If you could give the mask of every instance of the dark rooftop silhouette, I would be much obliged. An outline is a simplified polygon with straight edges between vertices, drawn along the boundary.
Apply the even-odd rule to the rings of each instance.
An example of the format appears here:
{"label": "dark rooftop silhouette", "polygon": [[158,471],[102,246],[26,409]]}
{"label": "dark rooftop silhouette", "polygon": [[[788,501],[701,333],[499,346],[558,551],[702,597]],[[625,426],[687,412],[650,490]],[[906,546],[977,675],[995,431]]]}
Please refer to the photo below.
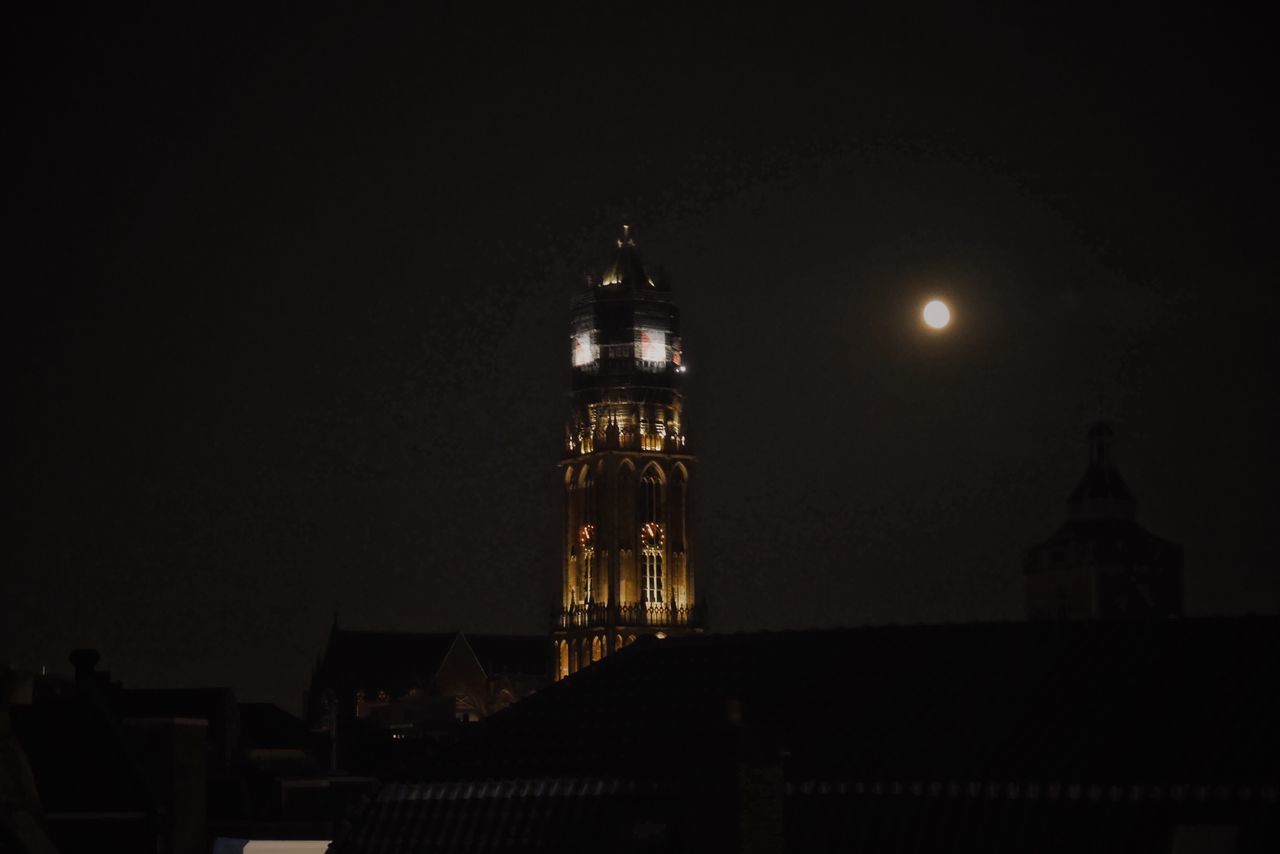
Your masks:
{"label": "dark rooftop silhouette", "polygon": [[535,850],[586,844],[572,825],[582,815],[646,816],[668,822],[667,844],[694,831],[679,817],[727,759],[749,769],[777,769],[785,783],[785,828],[788,850],[838,850],[861,839],[879,850],[934,850],[954,832],[949,850],[1081,850],[1100,840],[1123,840],[1130,850],[1167,851],[1172,825],[1231,820],[1253,834],[1272,832],[1257,817],[1273,811],[1280,788],[1280,701],[1264,678],[1280,645],[1280,617],[1202,620],[910,626],[644,640],[494,716],[410,783],[387,788],[337,851],[410,850],[407,840],[428,839],[441,850],[496,850],[518,838]]}

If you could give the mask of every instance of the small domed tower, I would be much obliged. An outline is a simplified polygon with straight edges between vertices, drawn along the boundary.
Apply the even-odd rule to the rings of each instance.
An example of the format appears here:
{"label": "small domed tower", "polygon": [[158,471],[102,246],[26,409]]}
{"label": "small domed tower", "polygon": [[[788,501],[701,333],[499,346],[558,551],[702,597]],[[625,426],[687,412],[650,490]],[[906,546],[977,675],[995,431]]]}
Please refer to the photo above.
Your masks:
{"label": "small domed tower", "polygon": [[565,515],[560,602],[553,614],[552,628],[557,680],[648,634],[663,635],[703,630],[705,609],[697,604],[688,523],[692,458],[687,435],[681,381],[686,370],[677,309],[666,280],[647,273],[628,227],[624,226],[613,261],[603,274],[588,277],[584,291],[573,299],[569,334],[571,379],[570,407],[562,462]]}
{"label": "small domed tower", "polygon": [[1068,520],[1050,539],[1028,550],[1024,560],[1028,615],[1032,619],[1132,619],[1180,616],[1183,608],[1183,558],[1180,546],[1152,535],[1136,522],[1136,502],[1115,465],[1112,454],[1114,433],[1108,425],[1099,423],[1088,432],[1089,458],[1086,473],[1068,500]]}

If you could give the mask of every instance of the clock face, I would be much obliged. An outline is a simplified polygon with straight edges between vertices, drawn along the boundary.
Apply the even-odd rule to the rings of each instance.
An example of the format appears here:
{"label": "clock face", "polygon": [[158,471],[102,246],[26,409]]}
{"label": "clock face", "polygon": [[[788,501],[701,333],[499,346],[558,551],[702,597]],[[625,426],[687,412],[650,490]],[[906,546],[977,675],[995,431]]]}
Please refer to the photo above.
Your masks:
{"label": "clock face", "polygon": [[640,327],[637,331],[636,357],[641,361],[657,363],[663,363],[667,362],[666,345],[666,336],[664,331],[645,327]]}
{"label": "clock face", "polygon": [[597,350],[594,340],[594,334],[591,330],[577,333],[571,340],[572,362],[573,367],[581,367],[597,360]]}

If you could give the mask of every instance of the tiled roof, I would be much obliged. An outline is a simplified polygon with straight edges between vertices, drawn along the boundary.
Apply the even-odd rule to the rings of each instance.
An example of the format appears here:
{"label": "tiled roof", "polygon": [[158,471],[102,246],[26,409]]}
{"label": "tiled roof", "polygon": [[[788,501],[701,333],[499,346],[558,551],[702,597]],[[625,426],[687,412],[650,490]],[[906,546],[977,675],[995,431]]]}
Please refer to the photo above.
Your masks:
{"label": "tiled roof", "polygon": [[619,810],[650,796],[654,786],[624,780],[599,778],[567,779],[543,778],[537,779],[425,784],[395,784],[384,787],[351,832],[341,839],[340,852],[454,851],[554,851],[577,850],[579,842],[591,840],[603,851],[612,850],[608,837],[611,825]]}

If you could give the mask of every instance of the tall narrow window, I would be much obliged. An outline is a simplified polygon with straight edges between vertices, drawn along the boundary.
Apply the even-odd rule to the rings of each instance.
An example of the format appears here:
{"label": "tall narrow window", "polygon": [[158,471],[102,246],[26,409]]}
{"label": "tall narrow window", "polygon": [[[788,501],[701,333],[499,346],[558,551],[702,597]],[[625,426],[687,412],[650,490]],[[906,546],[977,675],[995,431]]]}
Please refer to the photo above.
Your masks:
{"label": "tall narrow window", "polygon": [[581,573],[579,581],[579,588],[583,594],[583,601],[589,603],[593,601],[594,547],[594,525],[586,524],[581,527],[579,533],[580,567]]}
{"label": "tall narrow window", "polygon": [[597,511],[596,500],[596,484],[594,476],[584,469],[584,478],[582,483],[583,495],[583,524],[594,525],[596,520]]}
{"label": "tall narrow window", "polygon": [[664,602],[664,538],[662,526],[654,522],[648,522],[641,528],[641,547],[643,567],[643,596],[645,604],[656,604]]}
{"label": "tall narrow window", "polygon": [[662,524],[663,496],[664,483],[661,475],[655,467],[646,468],[641,481],[641,523],[651,523]]}
{"label": "tall narrow window", "polygon": [[687,473],[683,467],[677,464],[673,468],[669,482],[668,495],[668,533],[672,554],[684,553],[687,547],[687,534],[688,480]]}
{"label": "tall narrow window", "polygon": [[576,563],[578,556],[578,550],[576,536],[581,523],[581,511],[574,467],[568,466],[565,475],[565,504],[564,509],[566,525],[566,575],[564,579],[566,604],[576,602],[576,592],[574,588],[576,575]]}
{"label": "tall narrow window", "polygon": [[594,539],[597,514],[597,494],[596,475],[588,467],[584,466],[579,481],[579,490],[581,494],[581,507],[580,524],[576,532],[576,540],[575,544],[578,558],[576,584],[580,602],[587,603],[594,601],[595,544]]}
{"label": "tall narrow window", "polygon": [[642,585],[643,601],[647,604],[658,604],[664,602],[665,590],[665,531],[663,525],[663,496],[665,484],[660,470],[651,466],[644,471],[641,480],[641,539]]}

